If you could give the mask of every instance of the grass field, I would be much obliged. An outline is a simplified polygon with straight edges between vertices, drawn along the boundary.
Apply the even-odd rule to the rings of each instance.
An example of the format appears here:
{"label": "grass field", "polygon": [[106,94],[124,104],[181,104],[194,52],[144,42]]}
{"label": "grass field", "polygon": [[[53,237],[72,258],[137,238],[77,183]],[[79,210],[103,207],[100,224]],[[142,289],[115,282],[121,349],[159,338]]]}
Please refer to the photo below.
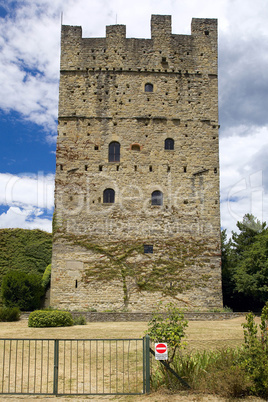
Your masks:
{"label": "grass field", "polygon": [[[147,327],[147,322],[97,322],[87,323],[86,325],[70,327],[50,328],[29,328],[27,320],[21,320],[13,323],[0,322],[0,338],[47,338],[51,339],[70,338],[78,339],[127,338],[136,338],[143,337]],[[245,317],[240,317],[229,320],[215,321],[190,321],[187,330],[187,340],[191,342],[203,340],[208,341],[214,340],[223,341],[237,339],[243,339],[243,329],[241,325],[245,321]],[[256,322],[259,320],[257,317]]]}
{"label": "grass field", "polygon": [[[121,339],[126,338],[142,338],[147,328],[147,322],[121,322],[95,323],[87,323],[87,325],[70,327],[56,328],[29,328],[27,320],[23,320],[13,323],[0,323],[0,338],[20,338],[69,339],[94,339],[117,338]],[[187,329],[187,340],[190,348],[202,348],[220,347],[224,345],[235,346],[243,341],[243,329],[241,325],[245,321],[245,317],[240,317],[229,320],[219,321],[189,321],[189,325]],[[31,401],[32,399],[46,401],[87,401],[112,400],[137,402],[142,401],[205,401],[209,402],[216,401],[223,401],[226,399],[209,395],[193,394],[184,391],[175,395],[163,391],[142,396],[78,396],[66,397],[34,396],[6,395],[0,396],[0,400],[4,400],[11,402],[22,399]],[[257,397],[246,399],[250,401],[262,401]]]}

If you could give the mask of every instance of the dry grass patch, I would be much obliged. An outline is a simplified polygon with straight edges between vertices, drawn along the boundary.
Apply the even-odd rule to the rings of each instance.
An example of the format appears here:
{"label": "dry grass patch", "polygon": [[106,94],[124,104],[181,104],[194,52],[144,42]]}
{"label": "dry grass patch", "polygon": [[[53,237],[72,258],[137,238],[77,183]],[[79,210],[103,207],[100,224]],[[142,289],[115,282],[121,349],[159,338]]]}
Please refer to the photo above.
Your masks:
{"label": "dry grass patch", "polygon": [[[26,338],[33,339],[37,338],[50,339],[105,339],[142,338],[147,327],[147,322],[124,322],[88,323],[86,325],[70,327],[48,328],[29,328],[27,320],[20,320],[22,321],[11,323],[0,323],[0,338]],[[225,401],[225,398],[195,393],[188,393],[184,391],[174,394],[164,390],[149,395],[135,396],[80,396],[64,397],[42,396],[4,395],[0,396],[0,400],[6,400],[10,402],[16,401],[21,399],[29,401],[33,399],[51,402],[57,401],[64,402],[76,400],[83,401],[92,401],[107,400],[136,402],[143,401],[183,401],[187,402],[194,401],[205,401],[209,402],[218,401]],[[243,329],[241,324],[246,322],[244,317],[240,317],[229,320],[219,321],[189,321],[189,326],[186,331],[189,344],[197,344],[201,342],[208,345],[212,339],[219,344],[223,341],[231,342],[235,339],[243,340]],[[264,399],[254,397],[245,399],[253,402],[260,401]]]}
{"label": "dry grass patch", "polygon": [[[85,325],[69,327],[45,328],[29,328],[27,319],[21,321],[9,323],[0,322],[0,338],[28,338],[63,339],[67,338],[82,339],[133,338],[142,338],[148,327],[146,322],[92,322]],[[186,332],[187,336],[187,340],[192,341],[222,340],[243,339],[243,329],[241,324],[246,322],[245,317],[239,317],[234,319],[219,321],[190,321]],[[255,322],[261,322],[258,317]]]}

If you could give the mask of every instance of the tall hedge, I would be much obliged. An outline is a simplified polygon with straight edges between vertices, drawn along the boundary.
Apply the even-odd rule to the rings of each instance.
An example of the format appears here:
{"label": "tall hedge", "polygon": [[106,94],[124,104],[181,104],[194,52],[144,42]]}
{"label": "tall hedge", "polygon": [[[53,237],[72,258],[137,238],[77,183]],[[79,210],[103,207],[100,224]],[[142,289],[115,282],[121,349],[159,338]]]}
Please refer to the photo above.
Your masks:
{"label": "tall hedge", "polygon": [[2,282],[1,293],[3,303],[7,307],[17,307],[23,311],[31,311],[40,307],[41,299],[44,293],[44,289],[41,282],[42,278],[41,275],[33,274],[26,274],[25,272],[15,271],[11,271],[5,275]]}
{"label": "tall hedge", "polygon": [[45,271],[47,265],[51,263],[52,247],[52,234],[37,229],[33,230],[21,229],[0,229],[0,287],[3,276],[11,270],[18,270],[26,273],[41,274]]}

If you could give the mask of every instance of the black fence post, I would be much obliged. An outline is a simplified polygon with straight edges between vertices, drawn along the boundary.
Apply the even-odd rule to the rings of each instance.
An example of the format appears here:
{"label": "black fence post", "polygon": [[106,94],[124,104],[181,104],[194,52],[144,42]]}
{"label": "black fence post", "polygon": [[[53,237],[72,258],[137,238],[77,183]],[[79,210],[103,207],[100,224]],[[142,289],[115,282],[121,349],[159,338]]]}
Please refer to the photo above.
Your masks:
{"label": "black fence post", "polygon": [[144,369],[143,373],[144,373],[143,377],[144,381],[143,380],[144,386],[143,384],[144,393],[149,393],[150,391],[150,339],[149,335],[146,335],[143,339],[143,355]]}
{"label": "black fence post", "polygon": [[54,342],[54,367],[53,384],[53,394],[57,395],[58,393],[58,373],[59,355],[59,340],[55,339]]}

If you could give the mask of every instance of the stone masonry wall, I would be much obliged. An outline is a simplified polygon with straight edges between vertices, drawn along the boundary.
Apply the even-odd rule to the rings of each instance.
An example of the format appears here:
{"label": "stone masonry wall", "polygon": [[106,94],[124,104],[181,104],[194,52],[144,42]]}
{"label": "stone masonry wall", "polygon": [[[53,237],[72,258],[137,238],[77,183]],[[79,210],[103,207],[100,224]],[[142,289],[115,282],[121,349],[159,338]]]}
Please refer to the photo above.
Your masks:
{"label": "stone masonry wall", "polygon": [[[74,310],[95,308],[99,311],[110,309],[134,311],[150,311],[157,301],[174,301],[181,307],[192,309],[196,307],[203,309],[221,307],[219,178],[217,49],[217,21],[212,19],[193,19],[191,35],[175,35],[171,33],[171,16],[153,15],[151,21],[151,39],[126,38],[126,27],[122,25],[107,26],[105,38],[82,38],[82,27],[62,26],[61,68],[55,190],[54,239],[52,265],[51,306]],[[110,143],[120,144],[120,156],[111,161],[109,155]],[[156,191],[162,194],[161,205],[152,205],[152,194]],[[113,190],[115,197],[111,202],[105,202],[104,192],[108,189]],[[174,149],[165,149],[166,139],[173,141]],[[146,89],[146,84],[150,84],[150,93]]]}

